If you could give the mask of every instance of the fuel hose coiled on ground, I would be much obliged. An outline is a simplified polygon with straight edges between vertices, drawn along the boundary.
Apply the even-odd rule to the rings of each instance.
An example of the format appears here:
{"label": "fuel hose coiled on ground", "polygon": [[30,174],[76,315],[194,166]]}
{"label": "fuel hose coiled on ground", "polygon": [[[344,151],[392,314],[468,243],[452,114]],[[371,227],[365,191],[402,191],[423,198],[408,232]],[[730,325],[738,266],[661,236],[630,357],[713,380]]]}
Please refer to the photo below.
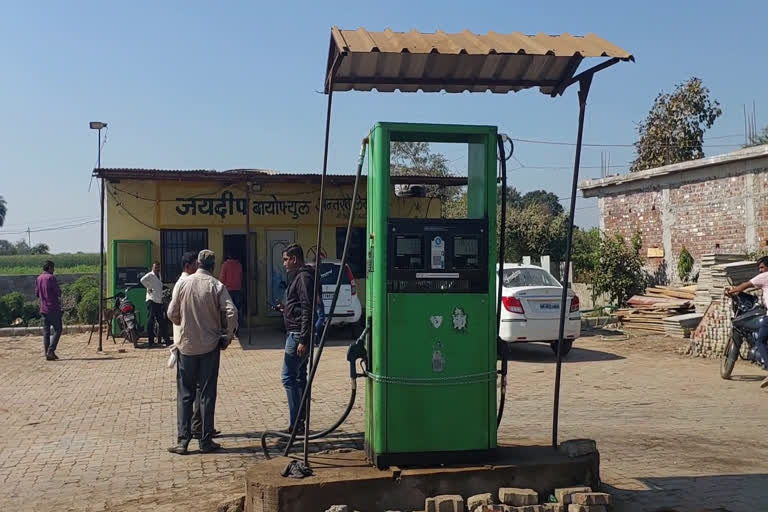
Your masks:
{"label": "fuel hose coiled on ground", "polygon": [[[350,236],[352,229],[360,179],[368,141],[367,136],[362,142],[357,167],[343,250],[340,265],[341,270],[338,275],[327,320],[324,326],[302,398],[298,416],[300,418],[305,412],[309,396],[311,396],[311,389],[323,351],[329,327],[334,314],[342,279],[343,271],[347,261]],[[268,430],[263,432],[261,438],[261,446],[266,459],[271,459],[266,444],[267,437],[276,437],[289,440],[283,454],[287,457],[296,439],[307,441],[325,437],[335,431],[347,418],[354,404],[357,390],[356,378],[361,375],[356,372],[355,364],[357,360],[365,358],[364,340],[368,332],[367,327],[356,342],[349,347],[347,357],[350,364],[351,391],[349,400],[345,411],[332,426],[320,432],[306,436],[299,436],[297,430],[301,423],[297,420],[291,432],[272,431]],[[317,265],[321,264],[320,247],[318,247]]]}

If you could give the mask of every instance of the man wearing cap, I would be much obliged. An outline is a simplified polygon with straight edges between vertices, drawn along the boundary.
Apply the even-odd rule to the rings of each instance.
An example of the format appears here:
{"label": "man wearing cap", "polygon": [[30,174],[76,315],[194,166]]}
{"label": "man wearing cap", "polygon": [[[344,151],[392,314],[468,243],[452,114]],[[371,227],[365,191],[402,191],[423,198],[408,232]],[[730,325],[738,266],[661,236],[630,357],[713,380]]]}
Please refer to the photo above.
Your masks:
{"label": "man wearing cap", "polygon": [[179,351],[177,367],[177,418],[178,426],[177,445],[167,449],[172,453],[184,455],[188,454],[188,445],[192,437],[191,424],[196,393],[199,386],[201,422],[200,453],[206,453],[221,449],[220,445],[213,441],[213,420],[217,391],[217,384],[221,350],[226,349],[232,339],[237,323],[237,311],[225,286],[212,275],[215,265],[215,253],[206,249],[198,254],[198,270],[180,282],[169,306],[168,315],[173,323],[181,327],[179,339],[175,343]]}

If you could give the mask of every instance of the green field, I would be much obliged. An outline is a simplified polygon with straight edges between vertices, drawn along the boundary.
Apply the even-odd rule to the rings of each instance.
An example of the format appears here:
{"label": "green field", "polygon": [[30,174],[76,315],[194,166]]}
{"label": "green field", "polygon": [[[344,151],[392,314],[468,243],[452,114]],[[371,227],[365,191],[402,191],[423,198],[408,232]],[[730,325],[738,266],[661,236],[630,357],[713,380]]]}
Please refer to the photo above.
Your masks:
{"label": "green field", "polygon": [[98,253],[77,253],[75,254],[64,253],[60,254],[44,255],[22,255],[0,256],[0,275],[35,275],[42,272],[42,266],[46,260],[52,260],[55,264],[55,272],[61,274],[84,273],[98,273],[99,267],[99,257]]}

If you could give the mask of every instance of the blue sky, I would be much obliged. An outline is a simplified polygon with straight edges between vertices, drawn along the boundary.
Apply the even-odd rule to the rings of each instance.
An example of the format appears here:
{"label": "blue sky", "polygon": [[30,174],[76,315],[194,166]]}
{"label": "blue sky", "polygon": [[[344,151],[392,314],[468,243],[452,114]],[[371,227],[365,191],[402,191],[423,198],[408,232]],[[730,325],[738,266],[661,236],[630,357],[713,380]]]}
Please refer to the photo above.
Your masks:
{"label": "blue sky", "polygon": [[[19,239],[21,230],[52,229],[32,234],[32,243],[48,242],[54,251],[97,250],[99,239],[95,224],[61,230],[98,218],[98,187],[88,188],[97,148],[96,133],[87,129],[90,119],[109,122],[108,140],[101,155],[104,167],[198,168],[267,168],[295,172],[317,172],[321,166],[325,100],[321,90],[331,27],[404,30],[498,32],[598,34],[633,53],[638,62],[621,64],[598,75],[591,91],[585,127],[585,143],[630,144],[636,139],[636,123],[644,118],[655,95],[694,75],[702,78],[722,107],[724,113],[707,136],[707,155],[736,149],[744,133],[743,104],[757,103],[758,125],[768,124],[768,72],[765,36],[768,2],[744,0],[724,8],[722,2],[633,2],[622,8],[620,2],[361,2],[7,2],[0,6],[0,55],[4,75],[0,83],[0,194],[7,200],[9,213],[0,238]],[[360,140],[375,121],[399,121],[494,124],[514,138],[574,142],[578,109],[575,87],[556,101],[533,90],[510,95],[346,93],[335,95],[330,168],[338,172],[352,172]],[[568,197],[573,147],[518,142],[514,156],[527,167],[510,172],[510,183],[522,191],[543,188]],[[582,177],[599,177],[601,151],[610,151],[612,164],[624,164],[634,157],[631,147],[584,148],[583,164]],[[595,201],[578,200],[576,223],[585,226],[597,224]]]}

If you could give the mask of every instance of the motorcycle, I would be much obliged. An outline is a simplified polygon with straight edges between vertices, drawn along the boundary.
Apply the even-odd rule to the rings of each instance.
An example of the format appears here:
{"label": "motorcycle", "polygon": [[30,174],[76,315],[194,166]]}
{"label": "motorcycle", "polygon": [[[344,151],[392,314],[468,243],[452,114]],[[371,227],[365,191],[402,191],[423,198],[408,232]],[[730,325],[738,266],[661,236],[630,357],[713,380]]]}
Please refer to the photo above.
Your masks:
{"label": "motorcycle", "polygon": [[[758,332],[765,321],[766,309],[760,305],[757,297],[742,292],[731,297],[732,307],[734,315],[732,322],[732,333],[725,348],[724,357],[721,362],[720,375],[722,379],[730,379],[735,363],[739,358],[759,364],[757,353],[757,344]],[[742,356],[742,346],[745,341],[748,347],[745,356]]]}
{"label": "motorcycle", "polygon": [[136,348],[138,344],[139,335],[137,330],[135,306],[126,296],[128,289],[115,295],[114,300],[114,309],[115,313],[114,317],[117,321],[120,327],[124,338]]}

